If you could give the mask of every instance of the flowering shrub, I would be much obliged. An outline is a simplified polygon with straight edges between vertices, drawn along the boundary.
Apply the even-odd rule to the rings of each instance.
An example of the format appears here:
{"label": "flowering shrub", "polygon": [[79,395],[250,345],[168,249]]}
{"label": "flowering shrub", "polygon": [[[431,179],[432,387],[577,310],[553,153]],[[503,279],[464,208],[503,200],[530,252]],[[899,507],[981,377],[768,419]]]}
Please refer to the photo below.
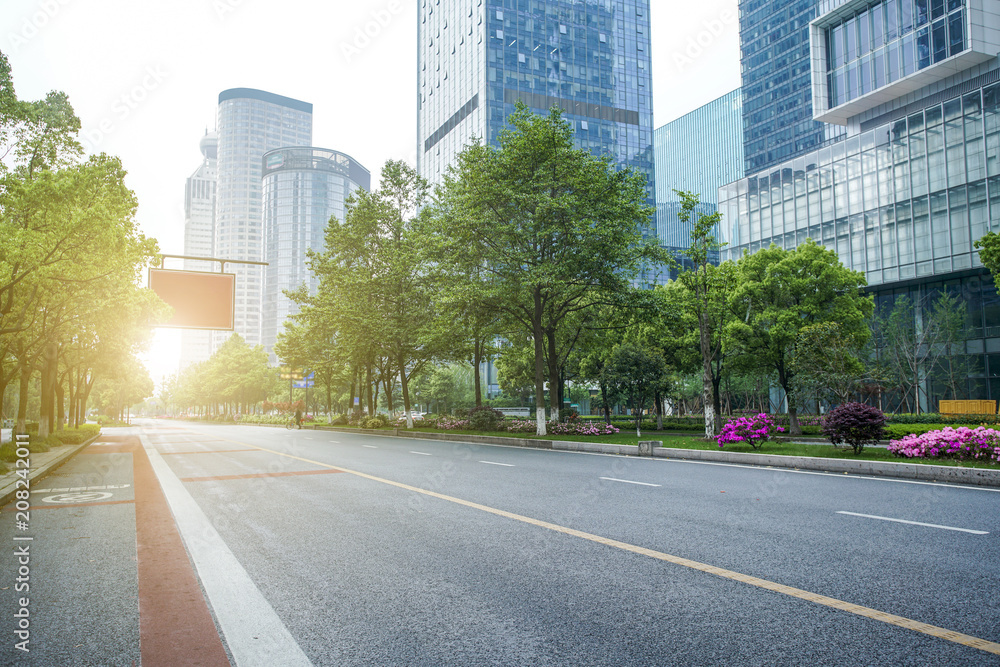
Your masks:
{"label": "flowering shrub", "polygon": [[898,456],[909,458],[952,458],[960,460],[991,460],[1000,462],[1000,431],[991,428],[979,427],[972,429],[965,427],[954,428],[946,427],[940,430],[917,435],[911,434],[900,439],[891,441],[888,448],[890,452]]}
{"label": "flowering shrub", "polygon": [[535,421],[531,420],[524,420],[514,419],[503,423],[507,431],[514,433],[535,433],[537,428]]}
{"label": "flowering shrub", "polygon": [[832,444],[848,443],[856,454],[860,454],[866,444],[876,444],[884,435],[886,417],[878,408],[857,402],[849,402],[838,406],[827,415],[823,422],[823,432],[829,439]]}
{"label": "flowering shrub", "polygon": [[759,449],[763,443],[778,432],[784,432],[784,428],[777,426],[771,416],[762,412],[754,416],[738,417],[727,422],[723,427],[717,439],[720,449],[729,443],[747,442],[754,449]]}
{"label": "flowering shrub", "polygon": [[467,419],[459,419],[443,416],[437,420],[436,428],[447,430],[470,430],[470,421]]}
{"label": "flowering shrub", "polygon": [[367,417],[361,420],[359,424],[361,429],[376,429],[383,428],[389,425],[389,420],[387,416],[380,414],[378,414],[373,416]]}
{"label": "flowering shrub", "polygon": [[547,430],[549,434],[568,435],[595,436],[615,434],[619,433],[619,429],[613,425],[602,423],[569,422],[567,423],[552,423],[548,424]]}
{"label": "flowering shrub", "polygon": [[469,419],[472,430],[485,431],[491,431],[502,430],[501,425],[504,419],[504,414],[498,410],[485,406],[472,409],[469,416]]}

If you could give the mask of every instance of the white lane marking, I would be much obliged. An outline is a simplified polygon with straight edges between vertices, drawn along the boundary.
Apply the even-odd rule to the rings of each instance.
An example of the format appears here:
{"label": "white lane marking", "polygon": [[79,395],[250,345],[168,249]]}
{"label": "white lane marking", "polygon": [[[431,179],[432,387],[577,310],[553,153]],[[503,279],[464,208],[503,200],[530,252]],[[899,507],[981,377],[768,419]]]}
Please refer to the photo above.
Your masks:
{"label": "white lane marking", "polygon": [[312,664],[200,507],[144,434],[139,435],[186,545],[235,661],[241,667],[269,667],[278,664],[291,667],[311,667]]}
{"label": "white lane marking", "polygon": [[367,445],[363,445],[364,448],[368,448],[375,449],[379,448],[377,446]]}
{"label": "white lane marking", "polygon": [[62,492],[91,491],[96,491],[114,489],[120,489],[129,488],[131,484],[125,484],[121,485],[108,485],[83,487],[61,488],[54,488],[36,489],[32,490],[32,493],[44,493],[51,492],[55,493]]}
{"label": "white lane marking", "polygon": [[315,439],[312,437],[304,437],[304,439],[313,440]]}
{"label": "white lane marking", "polygon": [[432,454],[423,452],[415,451],[411,450],[410,453],[420,455],[428,456],[432,456]]}
{"label": "white lane marking", "polygon": [[512,464],[510,464],[488,461],[479,461],[479,463],[487,464],[492,465],[508,467],[517,467]]}
{"label": "white lane marking", "polygon": [[95,502],[108,499],[114,495],[112,493],[91,491],[92,492],[72,492],[59,494],[43,498],[43,502],[52,503],[69,504]]}
{"label": "white lane marking", "polygon": [[632,484],[639,485],[654,487],[659,487],[662,485],[649,483],[628,480],[606,477],[600,477],[600,479],[610,481]]}
{"label": "white lane marking", "polygon": [[900,519],[842,511],[837,511],[838,514],[853,516],[872,519],[920,526],[948,530],[969,533],[979,535],[987,535],[989,531],[982,531],[953,527],[927,523],[918,522]]}

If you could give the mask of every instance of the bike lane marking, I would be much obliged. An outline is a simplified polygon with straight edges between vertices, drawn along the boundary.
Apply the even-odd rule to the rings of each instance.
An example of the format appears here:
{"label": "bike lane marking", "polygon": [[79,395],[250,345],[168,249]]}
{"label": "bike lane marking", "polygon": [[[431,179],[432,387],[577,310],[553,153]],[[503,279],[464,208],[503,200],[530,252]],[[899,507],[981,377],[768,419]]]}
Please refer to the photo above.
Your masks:
{"label": "bike lane marking", "polygon": [[143,440],[132,436],[124,436],[132,441],[133,474],[139,591],[140,654],[143,667],[193,664],[221,667],[231,665],[207,604],[196,578],[166,497],[145,449]]}
{"label": "bike lane marking", "polygon": [[[145,434],[139,434],[142,449],[159,484],[177,530],[182,536],[235,662],[241,667],[272,667],[277,664],[286,667],[311,667],[311,662],[187,489]],[[182,660],[167,664],[192,664]]]}
{"label": "bike lane marking", "polygon": [[249,443],[239,443],[273,454],[340,471],[379,483],[392,486],[549,530],[681,566],[816,604],[836,609],[990,653],[1000,655],[1000,643],[994,642],[860,605],[696,561],[529,517],[357,471],[253,445]]}

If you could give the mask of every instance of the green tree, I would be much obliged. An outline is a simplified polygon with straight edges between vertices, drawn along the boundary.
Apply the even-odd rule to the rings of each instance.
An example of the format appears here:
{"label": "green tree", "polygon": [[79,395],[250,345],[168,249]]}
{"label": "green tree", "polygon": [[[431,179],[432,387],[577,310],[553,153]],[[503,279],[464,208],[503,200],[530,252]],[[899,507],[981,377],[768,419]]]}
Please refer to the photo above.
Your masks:
{"label": "green tree", "polygon": [[738,281],[730,300],[731,310],[744,316],[732,320],[727,326],[728,344],[733,352],[740,354],[743,366],[773,370],[787,400],[791,435],[802,435],[797,416],[794,359],[802,328],[825,322],[838,322],[843,335],[862,339],[867,333],[866,318],[873,310],[873,299],[861,292],[866,283],[863,274],[843,267],[835,252],[809,240],[790,251],[773,246],[741,258],[737,263]]}
{"label": "green tree", "polygon": [[325,253],[311,256],[311,269],[320,277],[321,287],[315,301],[322,319],[312,319],[315,325],[325,327],[339,346],[350,351],[356,366],[365,368],[365,384],[369,389],[369,410],[374,411],[379,382],[383,383],[390,410],[394,378],[399,377],[408,428],[412,427],[409,382],[427,363],[447,357],[447,337],[436,324],[438,308],[433,296],[427,260],[422,250],[423,239],[416,225],[417,213],[426,201],[428,186],[413,168],[401,162],[389,161],[383,167],[380,186],[375,192],[358,191],[351,201],[344,222],[332,219],[327,227]]}
{"label": "green tree", "polygon": [[1000,290],[1000,235],[993,231],[989,231],[983,236],[974,242],[974,247],[979,250],[979,254],[981,262],[989,271],[993,277],[999,292]]}
{"label": "green tree", "polygon": [[803,327],[798,333],[795,355],[789,363],[796,378],[796,386],[802,396],[813,396],[820,400],[829,394],[836,403],[847,403],[861,387],[866,378],[866,370],[861,358],[861,350],[870,334],[867,330],[856,330],[853,335],[846,335],[837,321],[825,321]]}
{"label": "green tree", "polygon": [[635,419],[637,437],[641,437],[641,423],[643,412],[649,404],[655,392],[664,390],[667,380],[666,363],[659,351],[651,350],[635,343],[625,343],[615,349],[607,363],[607,367],[604,376],[608,384],[619,394],[626,397]]}
{"label": "green tree", "polygon": [[[537,434],[546,434],[544,388],[546,378],[553,389],[559,386],[559,354],[556,348],[559,332],[574,313],[618,300],[629,290],[631,278],[637,275],[643,262],[663,260],[658,247],[643,242],[642,233],[653,210],[646,203],[645,179],[626,170],[617,172],[608,158],[599,159],[573,146],[572,129],[556,108],[546,116],[537,116],[520,102],[500,135],[498,149],[476,142],[464,149],[438,193],[438,205],[430,216],[430,229],[445,253],[444,265],[473,263],[483,268],[478,288],[509,320],[531,338],[534,348]],[[550,392],[552,417],[558,419],[558,391]]]}

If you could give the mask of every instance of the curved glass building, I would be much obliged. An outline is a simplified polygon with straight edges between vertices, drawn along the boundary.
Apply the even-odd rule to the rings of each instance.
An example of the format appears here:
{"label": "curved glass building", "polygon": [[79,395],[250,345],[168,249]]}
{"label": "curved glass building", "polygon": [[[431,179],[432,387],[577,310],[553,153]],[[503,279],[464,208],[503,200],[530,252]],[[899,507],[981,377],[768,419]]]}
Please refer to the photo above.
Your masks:
{"label": "curved glass building", "polygon": [[286,317],[297,312],[297,305],[284,295],[283,291],[307,285],[311,294],[315,294],[320,280],[307,268],[307,250],[323,251],[326,226],[332,217],[344,220],[346,199],[358,188],[370,190],[370,172],[351,157],[337,151],[311,147],[290,147],[269,151],[263,155],[261,167],[262,179],[263,259],[268,265],[265,270],[262,306],[262,341],[273,365],[277,360],[272,349]]}
{"label": "curved glass building", "polygon": [[[264,91],[247,88],[236,88],[220,92],[218,112],[218,148],[214,251],[217,257],[229,260],[262,261],[261,159],[265,152],[285,146],[306,146],[312,144],[312,104]],[[261,294],[263,271],[259,265],[226,264],[226,270],[236,274],[235,329],[251,347],[261,343]],[[218,332],[213,335],[213,352],[230,336],[230,332]]]}

